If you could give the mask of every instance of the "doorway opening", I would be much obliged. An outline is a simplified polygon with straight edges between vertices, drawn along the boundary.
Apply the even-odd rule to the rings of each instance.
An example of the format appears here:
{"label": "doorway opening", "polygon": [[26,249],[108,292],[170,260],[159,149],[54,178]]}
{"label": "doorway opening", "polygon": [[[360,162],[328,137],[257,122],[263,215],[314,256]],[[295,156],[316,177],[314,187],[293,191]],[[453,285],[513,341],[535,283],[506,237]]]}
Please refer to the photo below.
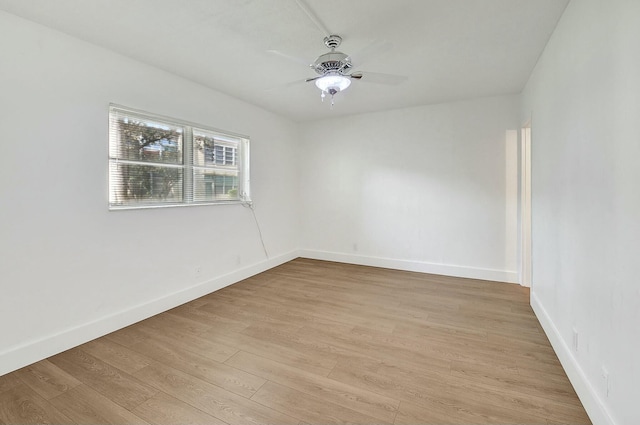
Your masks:
{"label": "doorway opening", "polygon": [[531,123],[529,122],[521,128],[520,161],[520,239],[521,243],[520,250],[520,283],[522,286],[531,287],[532,283],[532,253],[531,245],[532,237],[531,233],[532,227],[531,200]]}

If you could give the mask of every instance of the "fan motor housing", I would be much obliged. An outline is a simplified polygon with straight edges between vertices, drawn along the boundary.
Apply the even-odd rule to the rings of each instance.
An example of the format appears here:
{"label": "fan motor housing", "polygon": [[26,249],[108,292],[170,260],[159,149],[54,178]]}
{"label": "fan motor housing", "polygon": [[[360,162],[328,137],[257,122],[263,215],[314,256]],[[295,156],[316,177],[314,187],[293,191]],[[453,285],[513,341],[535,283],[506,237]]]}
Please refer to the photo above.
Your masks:
{"label": "fan motor housing", "polygon": [[318,75],[323,75],[329,72],[336,72],[343,74],[347,71],[352,68],[349,56],[341,52],[333,51],[318,57],[312,66]]}

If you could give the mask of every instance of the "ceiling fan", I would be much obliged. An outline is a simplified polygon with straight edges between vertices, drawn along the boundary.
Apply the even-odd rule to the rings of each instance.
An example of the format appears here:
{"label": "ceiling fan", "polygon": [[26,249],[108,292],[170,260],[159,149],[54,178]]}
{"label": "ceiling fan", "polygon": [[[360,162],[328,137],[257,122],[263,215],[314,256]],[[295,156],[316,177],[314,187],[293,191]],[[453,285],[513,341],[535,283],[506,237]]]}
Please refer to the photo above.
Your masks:
{"label": "ceiling fan", "polygon": [[[331,51],[317,57],[314,62],[307,64],[319,75],[294,82],[313,82],[321,91],[321,97],[323,101],[328,94],[331,98],[331,107],[334,103],[334,95],[347,89],[353,80],[360,80],[373,83],[392,85],[399,84],[406,80],[407,76],[377,73],[365,71],[354,71],[355,67],[361,65],[370,55],[384,51],[392,46],[387,42],[376,41],[363,49],[357,54],[352,56],[336,50],[342,44],[342,37],[328,31],[326,27],[303,0],[296,0],[297,4],[309,18],[325,35],[324,44]],[[276,50],[270,50],[269,52],[300,62],[306,62]]]}

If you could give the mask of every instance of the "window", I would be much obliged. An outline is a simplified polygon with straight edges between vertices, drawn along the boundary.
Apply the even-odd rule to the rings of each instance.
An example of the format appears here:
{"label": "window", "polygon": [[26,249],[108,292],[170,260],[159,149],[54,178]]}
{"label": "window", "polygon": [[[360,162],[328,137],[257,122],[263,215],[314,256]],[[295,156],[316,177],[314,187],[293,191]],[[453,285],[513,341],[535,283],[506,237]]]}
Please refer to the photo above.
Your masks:
{"label": "window", "polygon": [[217,144],[212,147],[205,146],[204,149],[205,162],[208,164],[227,165],[236,165],[237,157],[237,147],[233,146],[228,146]]}
{"label": "window", "polygon": [[190,123],[140,112],[112,105],[110,109],[109,144],[109,205],[111,209],[245,202],[249,201],[249,141],[247,137],[234,135]]}

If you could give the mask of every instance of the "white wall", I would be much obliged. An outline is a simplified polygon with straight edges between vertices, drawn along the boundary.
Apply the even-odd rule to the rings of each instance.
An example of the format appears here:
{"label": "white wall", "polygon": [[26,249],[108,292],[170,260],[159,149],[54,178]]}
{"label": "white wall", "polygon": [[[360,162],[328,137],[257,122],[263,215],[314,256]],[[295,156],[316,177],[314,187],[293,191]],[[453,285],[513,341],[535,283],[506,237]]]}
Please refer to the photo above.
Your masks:
{"label": "white wall", "polygon": [[[0,188],[0,374],[30,363],[295,257],[299,243],[296,172],[297,127],[284,119],[201,86],[0,11]],[[108,104],[112,102],[251,136],[252,190],[256,211],[271,259],[266,261],[251,212],[241,206],[207,206],[108,212],[107,169]],[[194,271],[198,265],[202,270],[199,276]]]}
{"label": "white wall", "polygon": [[[638,275],[638,260],[640,256],[640,132],[640,2],[636,0],[575,0],[570,3],[523,92],[522,121],[532,116],[532,166],[533,262],[532,304],[594,424],[640,424],[640,287]],[[573,346],[573,328],[579,333],[577,351]],[[603,367],[609,375],[609,389],[603,374]]]}
{"label": "white wall", "polygon": [[388,111],[301,124],[301,147],[300,180],[303,230],[302,237],[303,256],[418,271],[516,282],[517,218],[517,148],[518,96],[507,96]]}

